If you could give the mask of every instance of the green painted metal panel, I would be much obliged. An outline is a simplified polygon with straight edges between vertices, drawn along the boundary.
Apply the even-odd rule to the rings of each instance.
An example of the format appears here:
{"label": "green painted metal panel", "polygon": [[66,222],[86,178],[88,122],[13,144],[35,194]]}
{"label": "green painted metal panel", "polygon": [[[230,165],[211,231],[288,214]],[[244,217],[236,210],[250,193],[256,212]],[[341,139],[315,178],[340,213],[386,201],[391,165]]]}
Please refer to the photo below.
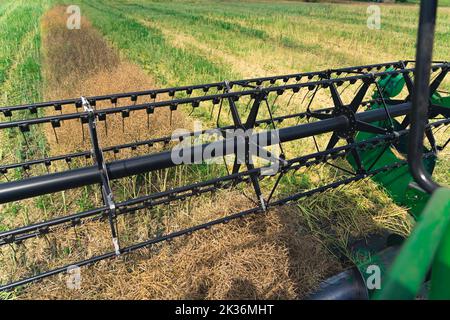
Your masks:
{"label": "green painted metal panel", "polygon": [[405,243],[401,251],[382,285],[381,291],[375,295],[375,299],[414,299],[418,292],[433,262],[433,259],[436,258],[433,268],[433,272],[430,296],[433,299],[445,299],[450,298],[450,290],[445,287],[450,285],[450,275],[449,271],[450,261],[450,254],[448,250],[450,246],[450,189],[443,188],[439,188],[432,196],[424,211],[418,219],[418,222],[411,235]]}
{"label": "green painted metal panel", "polygon": [[[429,199],[429,195],[418,188],[414,180],[409,171],[408,166],[404,166],[385,172],[383,172],[373,177],[373,180],[385,188],[388,193],[395,202],[400,205],[409,208],[410,213],[416,217],[424,208]],[[397,162],[406,158],[406,151],[404,150],[406,143],[402,140],[406,140],[409,136],[404,136],[394,150],[390,147],[386,149],[384,145],[373,149],[361,152],[361,158],[363,165],[366,169],[373,165],[372,169],[376,169]],[[436,159],[435,157],[431,157],[424,160],[424,166],[430,174],[433,172]],[[358,133],[356,140],[361,141],[375,137],[375,134],[365,133]],[[347,160],[356,168],[356,164],[350,155]],[[376,164],[373,163],[379,158]]]}
{"label": "green painted metal panel", "polygon": [[[450,226],[448,226],[446,231],[440,244],[432,267],[432,275],[431,282],[430,299],[436,300],[440,299],[450,300]],[[447,199],[443,193],[441,201],[444,206],[446,201],[447,203],[443,210],[450,211],[450,190],[447,189]],[[435,210],[439,210],[437,207]]]}
{"label": "green painted metal panel", "polygon": [[[415,218],[423,211],[429,199],[429,195],[421,190],[414,181],[407,166],[402,167],[381,173],[373,177],[373,180],[383,187],[397,204],[409,208],[409,211]],[[370,168],[375,169],[397,162],[398,160],[407,158],[407,152],[408,134],[401,137],[400,141],[394,147],[396,148],[380,146],[370,150],[365,150],[360,152],[361,158],[363,165],[366,169]],[[405,81],[402,74],[385,76],[378,83],[383,93],[384,99],[393,98],[399,94],[405,85]],[[450,97],[442,97],[439,93],[435,92],[432,97],[432,103],[445,107],[450,108]],[[431,174],[433,173],[436,161],[436,157],[430,157],[424,160],[424,165],[427,171]],[[359,132],[354,139],[358,142],[376,137],[378,134]],[[379,121],[371,124],[379,127],[386,128],[391,128],[391,121]],[[356,170],[356,163],[350,154],[347,159]],[[394,130],[400,130],[400,123],[393,119]],[[383,108],[383,104],[379,103],[371,105],[371,109]],[[377,91],[372,97],[378,99],[379,95]],[[424,148],[424,154],[430,151],[426,148]]]}

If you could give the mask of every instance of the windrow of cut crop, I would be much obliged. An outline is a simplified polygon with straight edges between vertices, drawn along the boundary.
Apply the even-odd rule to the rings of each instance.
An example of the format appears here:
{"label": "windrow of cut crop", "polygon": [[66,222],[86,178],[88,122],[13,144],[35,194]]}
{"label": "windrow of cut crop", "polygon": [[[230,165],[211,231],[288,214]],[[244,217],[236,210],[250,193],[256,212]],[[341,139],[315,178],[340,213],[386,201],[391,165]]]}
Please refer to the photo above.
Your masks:
{"label": "windrow of cut crop", "polygon": [[145,71],[154,76],[156,81],[161,85],[171,86],[192,83],[202,83],[213,82],[218,76],[223,79],[230,79],[229,68],[218,65],[196,53],[176,48],[167,43],[164,37],[159,30],[147,27],[134,20],[127,17],[125,13],[118,11],[111,7],[109,2],[101,1],[94,3],[87,1],[83,1],[83,9],[90,19],[95,27],[110,41],[120,50],[124,53],[129,60],[142,66]]}

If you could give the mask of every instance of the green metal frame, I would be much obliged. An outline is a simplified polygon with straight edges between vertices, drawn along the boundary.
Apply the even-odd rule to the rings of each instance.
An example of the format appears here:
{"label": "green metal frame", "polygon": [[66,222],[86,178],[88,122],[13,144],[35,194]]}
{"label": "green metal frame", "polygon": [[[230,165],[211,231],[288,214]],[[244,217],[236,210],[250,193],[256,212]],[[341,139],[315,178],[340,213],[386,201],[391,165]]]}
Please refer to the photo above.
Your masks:
{"label": "green metal frame", "polygon": [[[407,207],[412,215],[417,218],[424,209],[431,196],[419,188],[418,188],[407,166],[403,166],[387,172],[381,173],[373,177],[373,180],[383,187],[394,201],[400,206]],[[393,148],[382,146],[361,152],[361,161],[364,167],[369,167],[376,161],[373,170],[393,163],[399,160],[399,158],[406,159],[407,155],[408,135],[404,135],[400,139],[399,143]],[[390,75],[377,82],[383,94],[383,99],[393,98],[399,94],[405,85],[405,81],[402,74]],[[450,97],[441,97],[436,91],[431,98],[433,104],[450,108]],[[381,121],[373,124],[379,127],[389,128],[393,125],[395,130],[400,130],[400,123],[393,118],[392,123],[389,121]],[[431,175],[435,169],[436,157],[435,156],[424,159],[424,166]],[[358,142],[376,137],[378,135],[373,133],[359,132],[354,139]],[[355,169],[358,167],[350,154],[347,159]],[[383,108],[383,103],[376,103],[371,106],[371,109]],[[374,99],[379,98],[378,91],[373,96]],[[430,152],[424,146],[424,153]]]}
{"label": "green metal frame", "polygon": [[[387,270],[383,269],[383,280],[381,290],[372,290],[370,294],[371,298],[380,300],[391,299],[414,299],[423,286],[427,276],[432,268],[430,287],[428,294],[428,299],[450,299],[450,189],[442,188],[438,189],[432,196],[418,188],[407,166],[403,166],[390,171],[373,177],[374,181],[383,187],[397,204],[409,208],[409,211],[417,221],[417,225],[410,236],[405,242],[392,267]],[[375,162],[374,169],[396,162],[400,158],[406,159],[408,141],[409,137],[405,134],[394,148],[382,146],[362,152],[360,156],[364,167],[370,167]],[[400,93],[406,84],[402,74],[387,77],[377,82],[385,99],[393,98]],[[444,107],[450,108],[450,97],[443,97],[436,91],[431,98],[432,103]],[[395,131],[400,129],[400,124],[397,120],[377,122],[373,124],[387,129],[393,126]],[[431,157],[424,160],[424,166],[431,175],[434,170],[437,157]],[[361,132],[355,138],[356,142],[376,137],[376,134]],[[346,158],[356,170],[357,166],[352,156]],[[382,103],[371,105],[371,109],[384,107]],[[379,98],[378,92],[372,98]],[[424,153],[430,151],[424,147]],[[376,261],[372,258],[369,262]]]}
{"label": "green metal frame", "polygon": [[432,196],[425,209],[418,219],[417,225],[410,236],[406,241],[401,251],[392,267],[383,282],[381,291],[375,294],[374,298],[379,300],[396,299],[414,299],[422,286],[431,267],[432,271],[429,295],[429,299],[450,299],[450,189],[444,188],[439,188]]}

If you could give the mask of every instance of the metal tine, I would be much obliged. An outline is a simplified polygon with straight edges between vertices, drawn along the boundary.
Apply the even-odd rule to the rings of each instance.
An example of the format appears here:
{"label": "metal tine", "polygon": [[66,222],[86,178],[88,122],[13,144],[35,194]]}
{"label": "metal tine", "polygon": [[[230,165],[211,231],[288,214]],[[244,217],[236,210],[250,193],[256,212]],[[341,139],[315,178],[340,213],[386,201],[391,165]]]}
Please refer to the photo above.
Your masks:
{"label": "metal tine", "polygon": [[110,98],[110,100],[114,107],[115,108],[117,107],[118,103],[118,98],[114,96]]}
{"label": "metal tine", "polygon": [[80,119],[81,128],[82,138],[82,142],[86,141],[85,140],[85,136],[84,132],[83,121],[81,117]]}
{"label": "metal tine", "polygon": [[71,168],[71,165],[70,164],[72,160],[70,157],[66,158],[65,160],[70,171]]}
{"label": "metal tine", "polygon": [[271,191],[267,200],[267,205],[269,205],[272,198],[281,180],[285,173],[284,171],[281,171],[278,176],[276,181]]}
{"label": "metal tine", "polygon": [[[195,107],[193,103],[192,106],[192,108],[189,114],[187,115],[190,116],[192,115],[194,111],[196,106]],[[188,95],[188,98],[191,98],[192,94],[192,90],[188,90],[190,91],[187,91]]]}
{"label": "metal tine", "polygon": [[[172,126],[173,111],[176,110],[177,106],[175,105],[170,105],[170,110],[169,121],[169,125]],[[175,99],[175,91],[169,91],[168,94],[172,101]]]}
{"label": "metal tine", "polygon": [[295,90],[290,97],[286,106],[286,108],[287,110],[289,106],[295,94],[296,94],[300,91],[299,90]]}
{"label": "metal tine", "polygon": [[[266,105],[268,109],[269,114],[271,123],[274,130],[278,129],[274,121],[272,111],[273,108],[279,95],[277,95],[277,97],[274,101],[272,105],[272,107],[270,107],[268,101],[267,97],[264,99],[266,103]],[[278,144],[281,151],[281,157],[284,157],[285,153],[281,142],[278,143]]]}
{"label": "metal tine", "polygon": [[303,104],[307,97],[310,92],[311,91],[307,90],[306,91],[302,100],[300,104]]}
{"label": "metal tine", "polygon": [[23,130],[21,128],[20,130],[25,142],[27,148],[26,157],[27,158],[28,158],[28,154],[30,150],[31,149],[26,136],[25,132],[29,132],[29,127],[26,127],[26,130],[25,128],[25,126]]}
{"label": "metal tine", "polygon": [[2,172],[4,171],[1,172],[4,177],[8,183],[10,181],[8,177],[7,178],[7,174],[6,173],[8,172]]}
{"label": "metal tine", "polygon": [[[148,108],[146,109],[147,119],[147,126],[148,132],[150,129],[150,114],[153,114],[154,112],[154,108]],[[157,102],[156,101],[157,95],[154,93],[153,92],[150,96],[151,99],[153,99],[153,103]]]}
{"label": "metal tine", "polygon": [[[308,103],[306,111],[308,115],[311,111],[310,109],[316,95],[319,89],[319,86],[316,86],[314,92],[311,97]],[[316,147],[316,150],[319,151],[319,149],[316,141],[315,136],[312,136],[313,139]],[[307,114],[307,121],[309,123],[310,118]],[[297,125],[299,123],[300,119],[298,119],[297,121]]]}
{"label": "metal tine", "polygon": [[276,92],[276,96],[273,102],[270,110],[269,111],[270,114],[272,114],[273,110],[274,106],[275,108],[275,103],[276,103],[280,95],[282,95],[282,93],[278,91]]}
{"label": "metal tine", "polygon": [[30,172],[28,170],[31,168],[28,166],[22,166],[22,174],[23,172],[28,179],[30,176]]}
{"label": "metal tine", "polygon": [[[216,125],[219,129],[220,127],[220,118],[223,106],[223,103],[224,99],[222,98],[220,102],[219,108],[216,120]],[[222,92],[225,92],[225,88],[224,91]]]}
{"label": "metal tine", "polygon": [[51,173],[50,172],[51,161],[46,161],[43,163],[45,168],[46,168],[47,174]]}
{"label": "metal tine", "polygon": [[212,105],[210,115],[210,120],[212,120],[213,116],[214,109],[216,104],[222,103],[223,99],[216,98],[211,101]]}
{"label": "metal tine", "polygon": [[12,255],[13,259],[16,265],[17,264],[19,263],[17,257],[17,252],[12,243],[9,243],[8,245],[11,249],[13,254]]}
{"label": "metal tine", "polygon": [[4,110],[3,112],[3,116],[7,118],[8,118],[9,122],[13,121],[12,120],[12,111],[10,110]]}
{"label": "metal tine", "polygon": [[[125,133],[125,118],[128,118],[130,115],[130,111],[129,109],[125,109],[121,111],[122,121],[122,132]],[[132,101],[134,107],[137,103],[138,97],[137,95],[132,95],[130,98],[131,102]]]}
{"label": "metal tine", "polygon": [[28,109],[30,113],[35,115],[35,118],[38,118],[38,114],[37,109],[36,107],[28,107]]}
{"label": "metal tine", "polygon": [[133,105],[136,105],[138,100],[138,96],[136,95],[132,95],[130,98],[131,102],[133,102]]}
{"label": "metal tine", "polygon": [[250,98],[246,106],[245,111],[246,112],[248,112],[249,107],[251,103],[253,100],[254,99],[250,97]]}
{"label": "metal tine", "polygon": [[61,125],[59,120],[54,120],[56,121],[52,121],[51,124],[53,131],[57,144],[59,144],[59,141],[56,129],[57,127],[61,127],[59,126]]}
{"label": "metal tine", "polygon": [[[300,104],[300,106],[303,105],[303,104],[310,93],[310,91],[313,91],[309,88],[311,87],[308,87],[308,90],[306,90],[305,94]],[[314,97],[316,93],[316,92],[315,90],[312,94],[311,92],[311,97],[308,99],[314,99]],[[296,124],[298,124],[300,122],[301,116],[299,119],[298,117]],[[311,103],[311,101],[310,101],[307,108],[308,108]],[[317,91],[317,86],[316,89]]]}
{"label": "metal tine", "polygon": [[[130,111],[129,109],[125,109],[121,111],[122,123],[122,132],[125,133],[125,118],[128,118],[130,115]],[[138,97],[136,95],[132,95],[130,98],[130,99],[134,106],[135,105],[136,105]]]}

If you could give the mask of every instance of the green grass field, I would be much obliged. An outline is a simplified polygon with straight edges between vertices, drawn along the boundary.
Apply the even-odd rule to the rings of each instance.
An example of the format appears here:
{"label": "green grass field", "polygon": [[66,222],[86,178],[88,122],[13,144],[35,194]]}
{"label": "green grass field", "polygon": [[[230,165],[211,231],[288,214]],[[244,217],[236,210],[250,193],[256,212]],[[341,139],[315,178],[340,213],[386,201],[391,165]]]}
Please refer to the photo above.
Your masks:
{"label": "green grass field", "polygon": [[[83,10],[108,39],[128,57],[141,65],[163,84],[175,84],[222,79],[232,77],[244,77],[302,71],[308,71],[331,67],[413,58],[415,53],[415,43],[418,7],[410,5],[404,6],[382,6],[381,30],[368,30],[367,25],[367,4],[342,5],[318,3],[281,2],[246,2],[242,3],[199,1],[192,2],[178,1],[164,2],[139,0],[135,1],[96,1],[94,5],[89,1],[83,1]],[[435,59],[443,59],[450,50],[450,9],[441,7],[437,29]],[[145,50],[148,43],[152,43],[152,50]],[[125,36],[131,32],[136,38]]]}
{"label": "green grass field", "polygon": [[[41,52],[40,17],[50,5],[50,1],[44,0],[31,3],[27,1],[7,1],[3,2],[0,9],[0,105],[12,105],[42,100],[43,79],[41,73]],[[12,159],[18,160],[26,158],[28,153],[35,152],[39,149],[45,148],[45,142],[42,138],[42,134],[34,129],[30,143],[31,149],[27,148],[26,143],[21,135],[9,129],[7,133],[1,132],[2,146],[0,153],[0,161],[7,163]]]}
{"label": "green grass field", "polygon": [[[85,1],[81,0],[82,11],[115,47],[120,49],[125,56],[142,66],[160,85],[177,85],[234,78],[314,70],[332,67],[414,58],[418,6],[414,5],[381,5],[381,30],[370,30],[366,27],[368,3],[343,4],[255,1],[244,2],[182,1],[153,1],[149,0],[119,1]],[[65,2],[58,0],[28,2],[3,1],[0,7],[0,85],[8,79],[7,73],[19,57],[24,41],[31,41],[30,30],[37,27],[37,22],[45,7],[52,3]],[[450,49],[450,8],[443,7],[446,3],[441,1],[437,29],[435,59],[445,59]],[[8,97],[4,104],[17,102],[17,97]],[[25,100],[30,101],[37,96],[27,95]]]}

